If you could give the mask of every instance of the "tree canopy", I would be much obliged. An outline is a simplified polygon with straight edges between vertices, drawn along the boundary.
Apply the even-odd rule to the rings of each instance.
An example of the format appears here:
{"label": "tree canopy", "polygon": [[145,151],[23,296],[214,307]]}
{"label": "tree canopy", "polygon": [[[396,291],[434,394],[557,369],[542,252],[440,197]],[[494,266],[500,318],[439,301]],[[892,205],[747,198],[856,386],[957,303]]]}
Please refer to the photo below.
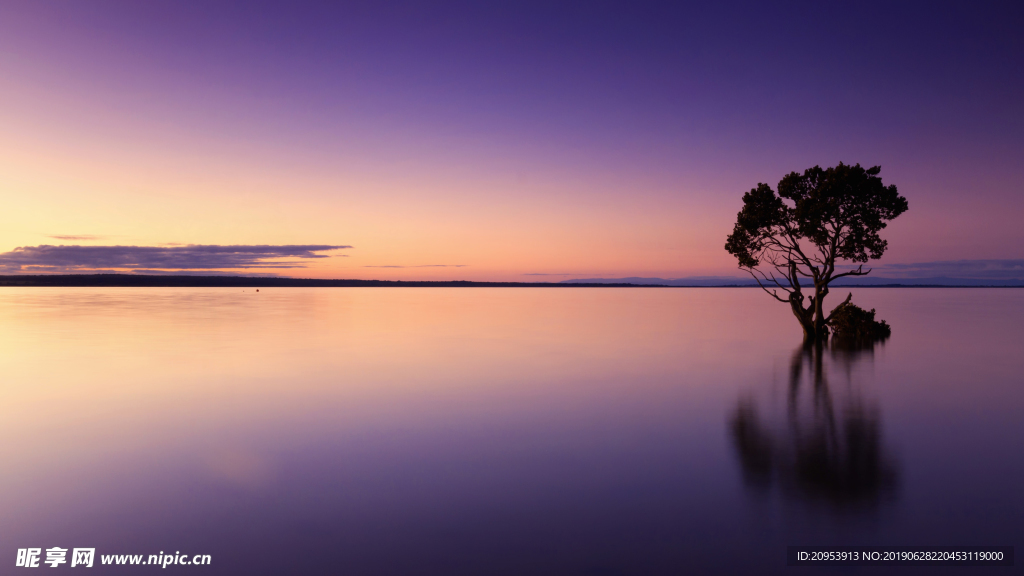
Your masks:
{"label": "tree canopy", "polygon": [[[879,235],[887,223],[909,209],[907,200],[899,194],[895,185],[885,186],[879,176],[880,167],[863,168],[858,164],[852,166],[841,163],[826,170],[816,166],[801,173],[792,172],[779,182],[777,194],[768,184],[762,183],[743,195],[743,207],[724,248],[737,258],[740,268],[749,271],[762,287],[780,301],[790,303],[808,338],[825,334],[827,319],[820,306],[831,282],[841,277],[869,274],[863,267],[837,272],[835,263],[845,261],[861,263],[880,258],[887,248],[887,241]],[[804,306],[802,277],[815,289],[808,306]],[[789,295],[779,296],[780,290]]]}

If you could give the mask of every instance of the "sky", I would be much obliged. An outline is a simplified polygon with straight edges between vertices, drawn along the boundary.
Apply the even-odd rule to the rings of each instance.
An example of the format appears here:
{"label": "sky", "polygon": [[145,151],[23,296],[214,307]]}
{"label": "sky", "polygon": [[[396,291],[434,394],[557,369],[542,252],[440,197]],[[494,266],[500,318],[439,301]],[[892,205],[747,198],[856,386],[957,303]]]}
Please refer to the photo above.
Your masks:
{"label": "sky", "polygon": [[569,278],[740,275],[724,246],[746,190],[815,165],[881,165],[884,184],[895,184],[911,207],[882,233],[891,247],[879,264],[945,273],[941,263],[1020,262],[1024,254],[1024,45],[1024,7],[1019,3],[858,3],[428,2],[63,2],[3,0],[0,14],[0,273],[72,271],[220,271],[316,278],[558,281]]}

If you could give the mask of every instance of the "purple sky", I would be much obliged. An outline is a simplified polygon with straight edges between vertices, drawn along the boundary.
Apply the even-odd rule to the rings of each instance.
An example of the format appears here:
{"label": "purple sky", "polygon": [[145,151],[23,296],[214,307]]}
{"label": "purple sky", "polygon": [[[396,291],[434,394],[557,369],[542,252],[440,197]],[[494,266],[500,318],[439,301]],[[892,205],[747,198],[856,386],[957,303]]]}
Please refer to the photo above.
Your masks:
{"label": "purple sky", "polygon": [[[734,273],[735,264],[722,248],[744,192],[763,180],[773,185],[789,171],[840,162],[881,165],[884,182],[897,184],[911,208],[885,232],[891,247],[884,263],[1023,258],[1024,239],[1024,106],[1024,8],[1018,3],[785,4],[745,3],[442,3],[82,2],[22,2],[0,5],[0,151],[8,178],[0,188],[12,200],[0,223],[0,251],[54,243],[50,236],[95,236],[97,245],[352,245],[345,258],[317,259],[310,275],[330,277],[525,279],[528,273],[645,277]],[[432,265],[439,262],[459,263],[457,271]]]}

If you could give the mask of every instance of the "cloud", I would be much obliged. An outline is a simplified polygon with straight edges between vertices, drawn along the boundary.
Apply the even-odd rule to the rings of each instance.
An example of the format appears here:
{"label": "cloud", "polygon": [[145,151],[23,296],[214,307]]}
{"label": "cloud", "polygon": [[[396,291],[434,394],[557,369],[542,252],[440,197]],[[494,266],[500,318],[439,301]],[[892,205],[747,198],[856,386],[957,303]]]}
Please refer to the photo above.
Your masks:
{"label": "cloud", "polygon": [[47,237],[59,240],[66,241],[90,241],[102,239],[107,238],[107,236],[99,235],[49,235]]}
{"label": "cloud", "polygon": [[[167,270],[145,269],[133,269],[130,273],[141,275],[183,276],[218,276],[251,278],[256,277],[273,277],[271,278],[284,277],[280,274],[271,272],[236,272],[213,270]],[[115,271],[111,271],[107,273],[118,273]],[[97,270],[95,273],[104,273]]]}
{"label": "cloud", "polygon": [[43,245],[28,247],[20,247],[0,255],[0,270],[10,272],[55,273],[125,270],[153,272],[157,270],[172,271],[191,270],[305,268],[308,260],[331,257],[320,252],[352,248],[344,245],[214,245],[156,246],[84,246],[76,245],[60,246]]}
{"label": "cloud", "polygon": [[874,266],[872,276],[882,275],[895,278],[927,278],[938,277],[1003,280],[1024,278],[1024,259],[980,259],[974,260],[933,261],[927,262],[884,264]]}
{"label": "cloud", "polygon": [[367,265],[362,267],[371,268],[417,268],[450,267],[459,268],[468,266],[466,265],[446,265],[434,264],[432,265],[412,265],[408,266],[402,265]]}

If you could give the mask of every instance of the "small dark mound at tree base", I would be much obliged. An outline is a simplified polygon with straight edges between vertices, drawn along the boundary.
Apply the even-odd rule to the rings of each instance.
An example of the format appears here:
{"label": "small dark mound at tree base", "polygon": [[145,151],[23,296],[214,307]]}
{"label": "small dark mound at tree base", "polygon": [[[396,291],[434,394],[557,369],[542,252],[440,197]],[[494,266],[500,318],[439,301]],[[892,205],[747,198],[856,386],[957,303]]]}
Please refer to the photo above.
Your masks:
{"label": "small dark mound at tree base", "polygon": [[828,323],[833,335],[833,343],[857,346],[886,340],[891,334],[891,327],[883,320],[875,321],[875,308],[868,311],[850,302],[846,302],[838,306],[832,313]]}

